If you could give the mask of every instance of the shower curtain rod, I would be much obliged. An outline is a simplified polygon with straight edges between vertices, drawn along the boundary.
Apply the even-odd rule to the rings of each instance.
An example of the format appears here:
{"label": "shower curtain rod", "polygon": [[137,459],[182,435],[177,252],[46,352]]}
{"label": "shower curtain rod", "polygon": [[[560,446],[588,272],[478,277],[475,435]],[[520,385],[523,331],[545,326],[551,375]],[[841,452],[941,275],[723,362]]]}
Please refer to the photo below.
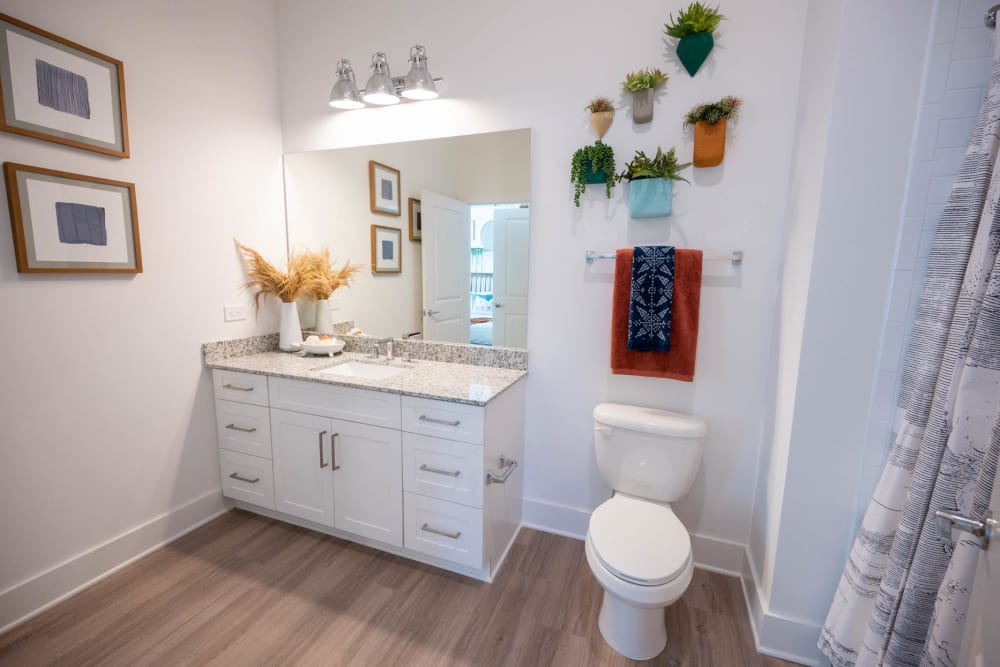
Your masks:
{"label": "shower curtain rod", "polygon": [[993,5],[986,13],[984,20],[986,26],[992,29],[996,28],[997,15],[1000,10],[1000,5]]}

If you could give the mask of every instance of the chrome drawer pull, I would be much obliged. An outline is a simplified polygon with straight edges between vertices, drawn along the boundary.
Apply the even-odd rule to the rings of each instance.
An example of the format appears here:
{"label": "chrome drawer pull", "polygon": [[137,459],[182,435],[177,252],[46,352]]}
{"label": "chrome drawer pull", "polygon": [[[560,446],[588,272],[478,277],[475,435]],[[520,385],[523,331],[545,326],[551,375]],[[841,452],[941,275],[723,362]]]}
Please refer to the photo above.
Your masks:
{"label": "chrome drawer pull", "polygon": [[439,419],[428,417],[425,415],[421,415],[419,418],[420,421],[432,423],[445,425],[447,426],[456,427],[460,424],[460,420],[451,421]]}
{"label": "chrome drawer pull", "polygon": [[250,392],[254,390],[254,387],[242,387],[230,384],[224,384],[222,388],[233,390],[245,392]]}
{"label": "chrome drawer pull", "polygon": [[421,528],[422,532],[423,531],[435,534],[452,539],[457,539],[461,536],[461,532],[459,531],[452,533],[431,527],[425,522]]}
{"label": "chrome drawer pull", "polygon": [[460,470],[451,471],[435,468],[429,467],[425,464],[422,464],[419,469],[419,470],[432,473],[437,474],[453,477],[457,477],[461,474]]}
{"label": "chrome drawer pull", "polygon": [[238,473],[234,473],[230,474],[229,477],[239,481],[253,484],[259,482],[261,478],[248,479],[250,478],[241,477]]}
{"label": "chrome drawer pull", "polygon": [[332,469],[333,471],[341,469],[340,467],[336,462],[336,439],[339,433],[331,433],[331,447]]}
{"label": "chrome drawer pull", "polygon": [[226,425],[225,428],[242,432],[247,433],[253,433],[257,430],[256,427],[246,428],[237,426],[231,422],[230,424]]}
{"label": "chrome drawer pull", "polygon": [[500,465],[502,472],[498,474],[491,470],[487,470],[486,475],[486,481],[487,485],[492,484],[504,484],[518,466],[518,461],[501,454],[500,461]]}
{"label": "chrome drawer pull", "polygon": [[323,448],[323,437],[327,432],[325,429],[318,434],[319,453],[320,469],[327,467],[330,464],[324,463]]}

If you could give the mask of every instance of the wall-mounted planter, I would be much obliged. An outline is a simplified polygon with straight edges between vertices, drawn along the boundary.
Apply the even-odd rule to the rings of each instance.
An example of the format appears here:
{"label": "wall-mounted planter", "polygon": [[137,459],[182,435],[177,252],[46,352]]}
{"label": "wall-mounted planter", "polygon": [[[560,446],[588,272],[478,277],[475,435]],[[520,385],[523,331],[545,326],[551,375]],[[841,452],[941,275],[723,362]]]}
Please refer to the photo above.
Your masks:
{"label": "wall-mounted planter", "polygon": [[633,93],[633,121],[637,124],[643,124],[651,122],[653,118],[655,89],[653,88],[647,88]]}
{"label": "wall-mounted planter", "polygon": [[718,166],[723,162],[725,153],[727,122],[724,118],[713,124],[701,120],[695,124],[694,137],[693,166],[697,168],[706,168]]}
{"label": "wall-mounted planter", "polygon": [[677,56],[690,75],[694,77],[697,72],[707,59],[714,47],[714,36],[708,32],[701,32],[689,35],[679,40],[677,47]]}
{"label": "wall-mounted planter", "polygon": [[614,115],[614,111],[602,111],[602,112],[591,113],[590,121],[591,125],[599,140],[602,139],[610,127],[613,121]]}
{"label": "wall-mounted planter", "polygon": [[588,160],[585,162],[586,168],[586,177],[585,182],[588,184],[602,184],[607,182],[607,178],[602,170],[594,171],[592,161]]}
{"label": "wall-mounted planter", "polygon": [[635,219],[671,216],[672,210],[673,180],[661,178],[648,178],[629,181],[629,202],[630,216]]}

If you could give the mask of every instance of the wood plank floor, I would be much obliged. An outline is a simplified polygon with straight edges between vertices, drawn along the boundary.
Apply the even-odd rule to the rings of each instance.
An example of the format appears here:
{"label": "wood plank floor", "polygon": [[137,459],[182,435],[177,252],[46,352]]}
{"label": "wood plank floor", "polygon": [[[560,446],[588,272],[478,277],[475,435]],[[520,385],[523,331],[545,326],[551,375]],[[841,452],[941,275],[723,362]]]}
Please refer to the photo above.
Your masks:
{"label": "wood plank floor", "polygon": [[[582,542],[523,529],[496,582],[487,584],[243,511],[231,511],[0,637],[1,665],[408,665],[636,665],[615,653],[603,641],[596,626],[602,591],[589,572]],[[667,611],[668,645],[663,654],[646,664],[734,667],[791,665],[756,653],[738,579],[696,570],[690,589]]]}

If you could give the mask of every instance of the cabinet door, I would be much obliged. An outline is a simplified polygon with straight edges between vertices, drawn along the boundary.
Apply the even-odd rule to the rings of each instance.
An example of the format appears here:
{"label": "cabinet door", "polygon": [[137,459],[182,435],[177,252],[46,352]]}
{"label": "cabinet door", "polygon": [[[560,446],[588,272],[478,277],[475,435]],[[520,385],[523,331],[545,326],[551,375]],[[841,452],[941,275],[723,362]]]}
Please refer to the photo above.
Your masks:
{"label": "cabinet door", "polygon": [[328,526],[334,526],[334,501],[330,443],[331,424],[328,418],[290,412],[271,408],[270,412],[275,495],[275,510]]}
{"label": "cabinet door", "polygon": [[401,432],[393,430],[334,419],[331,424],[333,439],[333,455],[336,468],[333,475],[334,487],[335,528],[399,547],[403,543],[402,522]]}

